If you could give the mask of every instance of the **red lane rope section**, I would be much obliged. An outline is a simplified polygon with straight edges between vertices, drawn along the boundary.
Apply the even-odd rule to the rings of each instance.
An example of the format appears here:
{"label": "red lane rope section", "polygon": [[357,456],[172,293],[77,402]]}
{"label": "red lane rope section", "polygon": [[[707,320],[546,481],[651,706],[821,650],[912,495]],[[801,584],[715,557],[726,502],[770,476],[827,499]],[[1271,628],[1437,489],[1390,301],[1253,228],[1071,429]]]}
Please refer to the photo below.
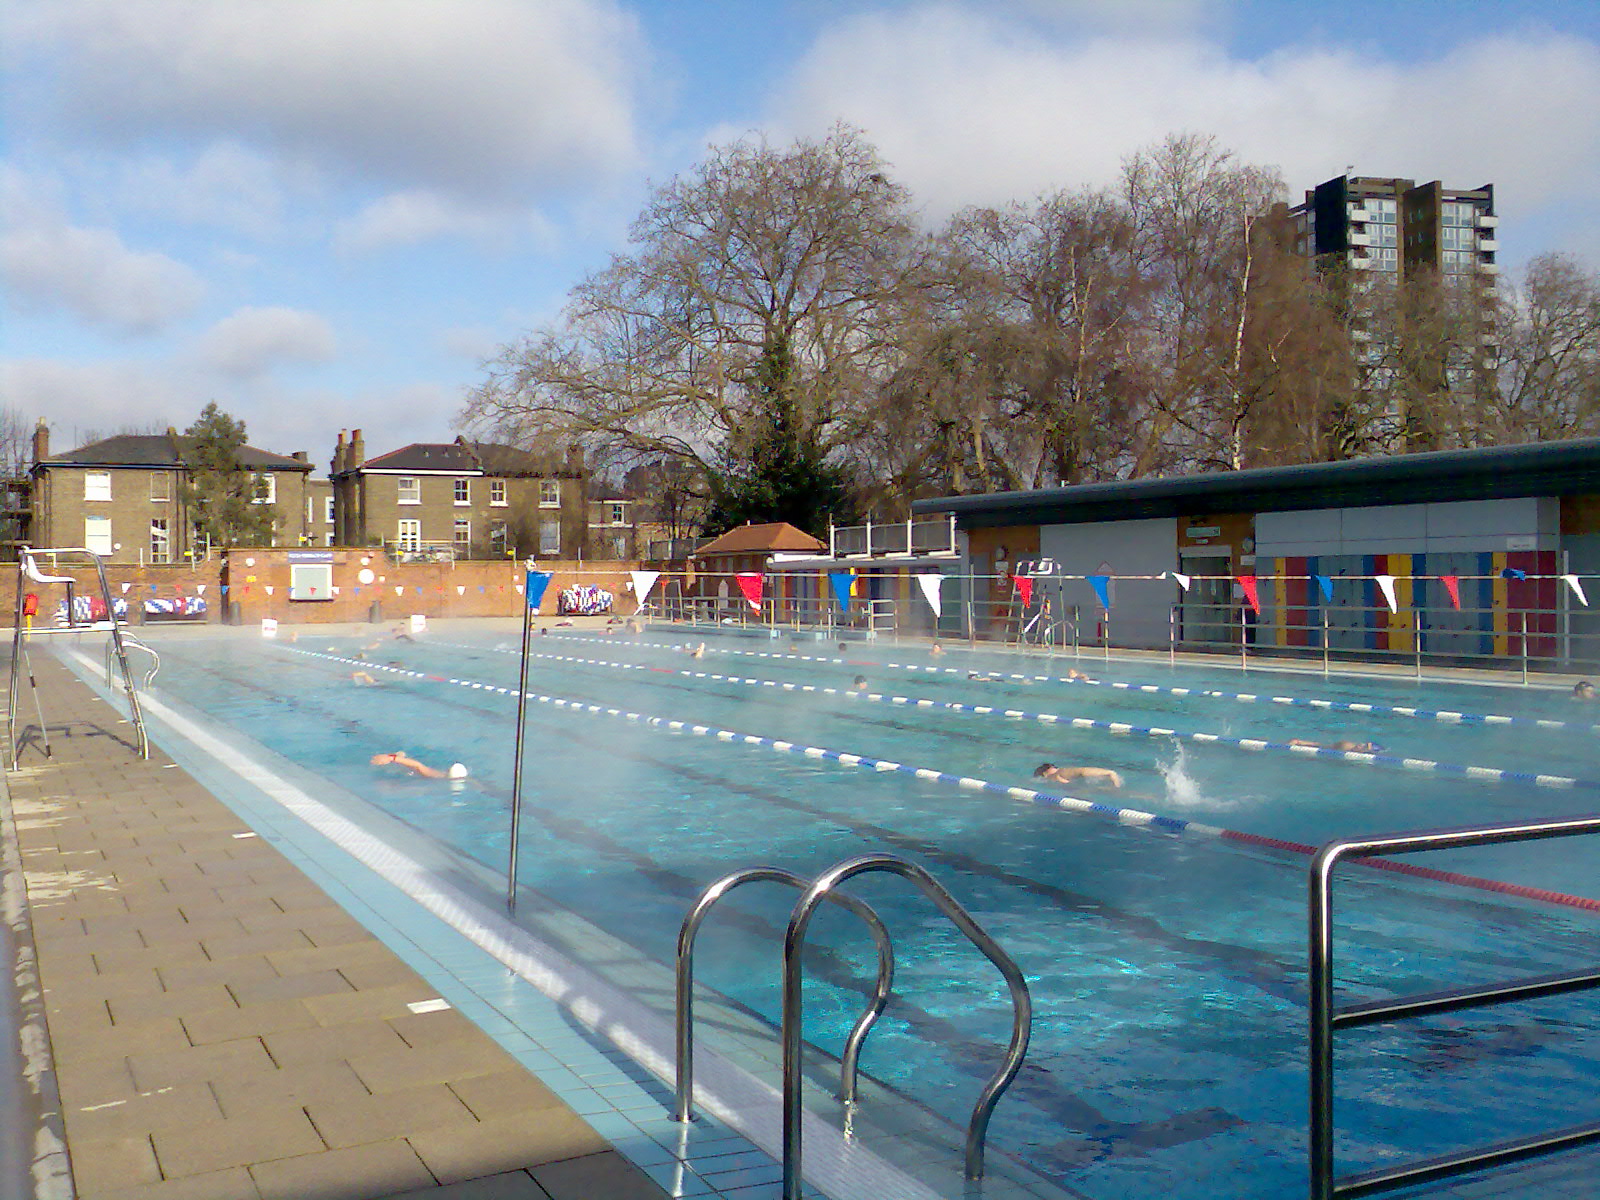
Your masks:
{"label": "red lane rope section", "polygon": [[[1389,871],[1413,877],[1462,886],[1590,911],[1600,911],[1600,900],[1523,885],[1499,881],[1382,858],[1359,858],[1352,860],[1373,869]],[[1308,844],[1232,830],[1223,830],[1221,835],[1224,839],[1310,856],[1317,848]]]}

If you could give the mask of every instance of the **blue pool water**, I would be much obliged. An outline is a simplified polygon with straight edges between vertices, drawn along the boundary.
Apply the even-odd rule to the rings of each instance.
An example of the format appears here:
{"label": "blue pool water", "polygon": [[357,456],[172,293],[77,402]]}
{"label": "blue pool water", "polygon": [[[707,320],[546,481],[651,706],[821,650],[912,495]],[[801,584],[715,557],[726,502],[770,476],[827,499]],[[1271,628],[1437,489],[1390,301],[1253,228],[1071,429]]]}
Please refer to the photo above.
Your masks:
{"label": "blue pool water", "polygon": [[[931,781],[650,727],[615,716],[530,704],[520,870],[531,892],[665,964],[688,904],[705,884],[735,868],[770,863],[808,875],[862,851],[889,850],[927,866],[1019,961],[1034,992],[1035,1027],[1028,1065],[995,1113],[990,1144],[1090,1200],[1303,1195],[1305,1172],[1305,859],[1290,854],[1075,815]],[[1040,760],[1112,766],[1126,778],[1121,791],[1055,784],[1051,790],[1294,842],[1432,826],[1587,813],[1600,809],[1594,709],[1545,692],[1479,686],[1170,668],[1163,663],[1083,660],[1096,683],[966,677],[969,670],[1056,677],[1068,663],[954,652],[937,661],[910,647],[712,640],[704,658],[688,659],[670,630],[636,638],[560,634],[535,640],[530,692],[1027,787]],[[502,636],[455,633],[366,651],[380,688],[350,682],[359,640],[305,633],[298,642],[165,638],[158,690],[317,773],[493,870],[505,864],[515,698],[516,647]],[[1339,1164],[1350,1171],[1594,1118],[1600,1030],[1594,998],[1577,996],[1346,1034],[1339,1041]],[[1340,877],[1338,955],[1340,999],[1351,1000],[1574,968],[1594,962],[1595,913],[1351,868]],[[896,1000],[868,1043],[863,1071],[959,1125],[1010,1032],[1009,999],[995,972],[902,881],[868,876],[851,884],[891,925],[899,963]],[[792,896],[747,889],[701,935],[700,979],[748,1012],[776,1020],[778,949]],[[806,1038],[836,1054],[872,974],[871,944],[847,915],[823,913],[813,927]],[[1038,722],[1037,713],[1238,738],[1378,741],[1393,758],[1481,766],[1580,781],[1557,788]],[[1600,843],[1577,840],[1427,855],[1426,865],[1585,896],[1600,894]],[[1272,703],[1272,695],[1565,721],[1571,728],[1448,722]],[[403,748],[425,762],[471,766],[466,788],[394,776],[368,764],[372,753]],[[1172,687],[1260,694],[1261,700],[1171,694]],[[915,700],[993,707],[985,714],[917,706]],[[869,695],[779,688],[844,688],[862,673]],[[1544,1196],[1532,1173],[1514,1195]],[[1114,690],[1112,680],[1168,690]]]}

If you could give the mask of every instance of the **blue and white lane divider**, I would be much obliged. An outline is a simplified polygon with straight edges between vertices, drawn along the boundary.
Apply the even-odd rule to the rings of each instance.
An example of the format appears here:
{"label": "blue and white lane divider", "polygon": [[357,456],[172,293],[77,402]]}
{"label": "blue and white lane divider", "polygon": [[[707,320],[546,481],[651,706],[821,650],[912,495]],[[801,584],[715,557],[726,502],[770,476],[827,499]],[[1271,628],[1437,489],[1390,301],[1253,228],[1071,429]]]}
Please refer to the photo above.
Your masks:
{"label": "blue and white lane divider", "polygon": [[[1111,722],[1087,717],[1028,711],[798,683],[576,656],[530,652],[531,658],[616,669],[660,673],[777,690],[821,694],[922,709],[960,712],[1112,733],[1119,736],[1137,736],[1336,761],[1425,772],[1489,782],[1560,789],[1600,790],[1600,782],[1556,775],[1514,771],[1484,766],[1455,764],[1381,753],[1297,745],[1285,742]],[[451,648],[473,651],[483,649],[450,643]]]}
{"label": "blue and white lane divider", "polygon": [[[1134,683],[1133,682],[994,671],[971,672],[965,668],[910,663],[870,662],[842,657],[773,652],[708,646],[706,652],[746,657],[795,660],[832,665],[849,665],[853,663],[919,673],[967,676],[972,672],[986,679],[1026,682],[1079,684],[1141,693],[1228,700],[1246,703],[1264,703],[1370,715],[1403,717],[1459,724],[1479,724],[1600,733],[1600,724],[1377,704]],[[681,644],[644,642],[628,638],[620,644],[673,651],[681,650]],[[562,634],[563,640],[617,645],[614,639]]]}
{"label": "blue and white lane divider", "polygon": [[[876,758],[634,712],[559,697],[529,692],[526,699],[571,711],[619,718],[636,724],[767,749],[879,773],[891,773],[993,795],[1029,805],[1110,820],[1121,825],[1179,835],[1204,837],[1304,856],[1314,854],[1316,846],[1027,788],[1021,788]],[[1600,900],[1429,868],[1389,858],[1354,859],[1357,864],[1377,870],[1592,911],[1600,911]],[[280,648],[299,655],[428,682],[438,682],[515,698],[517,689],[369,662],[280,644]],[[639,670],[664,670],[638,665]]]}

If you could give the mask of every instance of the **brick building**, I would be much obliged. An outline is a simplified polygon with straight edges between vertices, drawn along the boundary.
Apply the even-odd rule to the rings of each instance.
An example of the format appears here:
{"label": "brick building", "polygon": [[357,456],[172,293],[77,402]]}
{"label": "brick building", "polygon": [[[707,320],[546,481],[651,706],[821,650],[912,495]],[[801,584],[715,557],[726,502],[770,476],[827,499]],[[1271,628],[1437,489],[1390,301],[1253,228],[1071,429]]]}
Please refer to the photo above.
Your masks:
{"label": "brick building", "polygon": [[[205,554],[209,548],[198,538],[182,492],[188,475],[175,429],[159,435],[119,435],[51,456],[48,429],[41,418],[34,434],[29,539],[39,546],[84,546],[104,556],[108,563],[179,563]],[[258,476],[258,501],[274,511],[274,545],[298,545],[305,536],[307,478],[312,468],[305,452],[284,456],[246,446],[239,453],[241,464]]]}
{"label": "brick building", "polygon": [[354,546],[383,546],[398,560],[518,558],[572,558],[589,552],[588,475],[581,448],[571,447],[563,454],[542,454],[460,437],[449,443],[414,443],[374,458],[366,458],[362,431],[356,428],[348,437],[341,429],[330,469],[335,544]]}

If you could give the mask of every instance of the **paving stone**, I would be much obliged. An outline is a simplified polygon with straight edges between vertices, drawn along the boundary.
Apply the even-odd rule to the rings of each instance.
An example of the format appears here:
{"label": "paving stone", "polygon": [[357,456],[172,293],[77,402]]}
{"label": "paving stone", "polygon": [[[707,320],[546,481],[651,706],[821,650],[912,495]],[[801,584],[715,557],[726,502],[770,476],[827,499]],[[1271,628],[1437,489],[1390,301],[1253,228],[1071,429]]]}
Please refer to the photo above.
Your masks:
{"label": "paving stone", "polygon": [[178,989],[110,996],[107,1001],[113,1022],[120,1024],[163,1016],[180,1016],[223,1008],[231,1009],[237,1007],[230,992],[222,983],[207,983]]}
{"label": "paving stone", "polygon": [[[166,988],[173,991],[209,983],[220,983],[238,998],[243,990],[278,981],[280,977],[269,961],[263,957],[229,959],[223,962],[213,962],[209,959],[157,965],[156,970]],[[280,998],[270,995],[256,996],[252,993],[251,1000]]]}
{"label": "paving stone", "polygon": [[[335,946],[317,947],[270,953],[266,957],[280,974],[285,976],[321,970],[338,970],[349,982],[351,969],[367,965],[382,966],[402,972],[405,978],[416,979],[416,974],[385,945],[368,934],[364,940]],[[382,983],[398,982],[391,978],[383,978]],[[375,986],[353,984],[351,986]]]}
{"label": "paving stone", "polygon": [[52,1048],[58,1055],[84,1061],[102,1058],[123,1058],[136,1053],[159,1053],[186,1050],[192,1045],[178,1019],[168,1017],[100,1027],[67,1025],[59,1028],[54,1020],[49,1021]]}
{"label": "paving stone", "polygon": [[[287,1000],[240,1006],[234,1005],[230,1000],[226,1007],[214,1007],[182,1016],[182,1025],[191,1043],[197,1046],[249,1036],[263,1036],[317,1025],[315,1019],[299,1000]],[[274,1061],[283,1062],[274,1055]]]}
{"label": "paving stone", "polygon": [[263,1200],[364,1200],[398,1190],[422,1187],[432,1183],[434,1178],[406,1141],[396,1140],[334,1150],[258,1164],[250,1169]]}
{"label": "paving stone", "polygon": [[306,1105],[306,1111],[320,1135],[330,1147],[346,1146],[406,1136],[410,1134],[464,1128],[477,1124],[477,1118],[443,1083],[350,1100],[312,1101]]}
{"label": "paving stone", "polygon": [[571,1111],[542,1110],[534,1121],[522,1113],[481,1122],[469,1128],[427,1132],[407,1138],[439,1182],[458,1182],[526,1166],[535,1169],[536,1165],[610,1150],[609,1144]]}
{"label": "paving stone", "polygon": [[69,1145],[74,1183],[80,1191],[90,1193],[98,1191],[119,1194],[114,1189],[159,1181],[162,1177],[148,1135],[122,1137],[74,1139]]}
{"label": "paving stone", "polygon": [[336,970],[323,970],[288,976],[277,976],[275,971],[271,978],[256,979],[231,988],[240,1004],[249,1004],[284,999],[308,999],[352,991],[348,982]]}
{"label": "paving stone", "polygon": [[531,1174],[553,1200],[594,1200],[600,1196],[608,1200],[662,1200],[668,1193],[614,1150],[608,1151],[531,1168]]}
{"label": "paving stone", "polygon": [[159,1129],[174,1128],[222,1119],[223,1114],[211,1089],[202,1082],[132,1096],[126,1099],[66,1109],[64,1113],[69,1142],[81,1136],[91,1138],[115,1138],[136,1136]]}
{"label": "paving stone", "polygon": [[376,1059],[410,1053],[410,1049],[396,1031],[383,1021],[349,1022],[334,1026],[323,1026],[312,1023],[306,1027],[267,1033],[264,1039],[268,1051],[279,1066],[300,1065],[319,1062]]}
{"label": "paving stone", "polygon": [[368,1098],[370,1093],[347,1063],[323,1061],[283,1067],[275,1070],[238,1078],[224,1077],[210,1081],[210,1087],[224,1116],[229,1119],[239,1119],[258,1109],[270,1109],[296,1106],[303,1107],[315,1101],[324,1103],[357,1102]]}
{"label": "paving stone", "polygon": [[414,1049],[407,1047],[402,1052],[376,1055],[349,1056],[350,1065],[373,1093],[397,1090],[429,1083],[443,1082],[502,1071],[513,1065],[515,1060],[487,1039],[480,1042],[461,1041]]}
{"label": "paving stone", "polygon": [[285,1108],[276,1110],[260,1109],[239,1120],[222,1119],[177,1130],[156,1131],[152,1137],[164,1177],[175,1178],[320,1151],[325,1146],[301,1108]]}
{"label": "paving stone", "polygon": [[102,1058],[87,1060],[57,1056],[54,1063],[57,1084],[64,1106],[84,1106],[129,1099],[139,1092],[125,1059]]}
{"label": "paving stone", "polygon": [[206,955],[214,961],[252,955],[264,955],[269,953],[296,950],[308,946],[310,942],[301,931],[290,929],[250,933],[242,931],[206,938],[202,943]]}
{"label": "paving stone", "polygon": [[389,958],[345,963],[338,968],[354,989],[366,989],[377,988],[418,978],[416,972],[398,959]]}
{"label": "paving stone", "polygon": [[448,1009],[435,1012],[411,1013],[390,1019],[389,1023],[409,1045],[415,1048],[463,1038],[482,1037],[482,1031],[457,1010]]}
{"label": "paving stone", "polygon": [[276,1069],[260,1040],[255,1037],[172,1052],[129,1056],[128,1063],[137,1089],[144,1091],[191,1082],[259,1073]]}
{"label": "paving stone", "polygon": [[560,1107],[563,1103],[553,1091],[535,1077],[519,1068],[450,1081],[449,1086],[480,1120],[487,1120],[500,1113],[536,1110],[553,1106]]}
{"label": "paving stone", "polygon": [[345,991],[309,998],[305,1003],[326,1024],[366,1018],[392,1018],[410,1015],[409,1004],[432,998],[437,995],[423,980],[413,975],[412,980],[384,987]]}
{"label": "paving stone", "polygon": [[525,1171],[513,1171],[463,1182],[390,1196],[384,1200],[549,1200],[549,1194]]}
{"label": "paving stone", "polygon": [[210,939],[244,934],[244,929],[237,918],[222,916],[210,916],[194,919],[178,910],[169,915],[161,915],[144,913],[132,915],[144,943],[151,946],[192,942],[204,945]]}
{"label": "paving stone", "polygon": [[112,1190],[92,1193],[79,1192],[77,1200],[260,1200],[260,1194],[247,1168],[238,1168],[133,1186],[122,1185]]}

